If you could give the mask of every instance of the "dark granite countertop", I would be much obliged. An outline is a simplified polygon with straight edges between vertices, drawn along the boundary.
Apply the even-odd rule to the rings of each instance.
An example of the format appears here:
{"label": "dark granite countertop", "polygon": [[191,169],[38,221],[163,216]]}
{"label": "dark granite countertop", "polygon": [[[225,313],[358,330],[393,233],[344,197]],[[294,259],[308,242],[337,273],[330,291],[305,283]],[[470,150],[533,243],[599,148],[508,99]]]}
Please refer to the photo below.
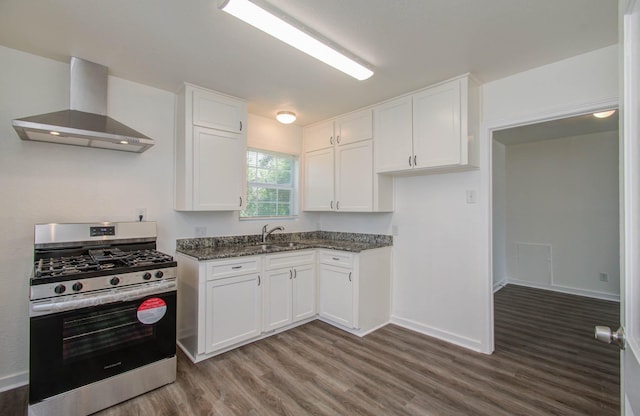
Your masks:
{"label": "dark granite countertop", "polygon": [[312,232],[271,234],[267,244],[261,244],[261,235],[252,235],[221,237],[210,237],[186,239],[177,239],[176,251],[198,259],[199,261],[274,253],[299,250],[320,248],[353,252],[357,253],[364,250],[373,249],[392,245],[392,236],[385,235],[316,231]]}

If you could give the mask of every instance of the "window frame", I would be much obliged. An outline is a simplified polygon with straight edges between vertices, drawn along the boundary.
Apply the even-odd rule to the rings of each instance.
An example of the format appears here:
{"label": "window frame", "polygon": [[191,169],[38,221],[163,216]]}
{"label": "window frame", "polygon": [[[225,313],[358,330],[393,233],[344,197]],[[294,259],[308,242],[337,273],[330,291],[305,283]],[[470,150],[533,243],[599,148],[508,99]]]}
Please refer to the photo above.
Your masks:
{"label": "window frame", "polygon": [[[245,208],[249,206],[250,201],[249,196],[249,189],[256,186],[267,189],[281,189],[290,190],[291,194],[290,201],[290,211],[289,215],[242,216],[246,209],[244,209],[238,212],[239,219],[245,221],[271,219],[283,220],[292,219],[297,219],[299,215],[300,187],[300,159],[299,155],[252,147],[247,147],[245,154],[245,195],[246,201]],[[285,187],[274,184],[251,182],[249,180],[248,170],[250,167],[248,163],[248,152],[253,152],[271,155],[277,157],[290,159],[292,161],[291,178],[291,187]]]}

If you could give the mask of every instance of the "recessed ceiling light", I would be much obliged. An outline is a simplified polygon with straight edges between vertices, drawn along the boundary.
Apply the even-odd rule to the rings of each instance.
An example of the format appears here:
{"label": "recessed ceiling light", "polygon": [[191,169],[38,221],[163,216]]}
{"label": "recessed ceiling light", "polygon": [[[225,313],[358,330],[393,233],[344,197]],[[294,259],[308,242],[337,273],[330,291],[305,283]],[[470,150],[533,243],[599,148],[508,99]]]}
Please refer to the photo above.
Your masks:
{"label": "recessed ceiling light", "polygon": [[610,110],[606,111],[593,113],[593,116],[597,118],[607,118],[613,115],[616,111],[615,108],[614,110]]}
{"label": "recessed ceiling light", "polygon": [[[301,51],[359,80],[365,80],[372,76],[374,72],[369,69],[294,26],[248,0],[224,0],[220,7],[224,11]],[[287,16],[287,20],[292,20]]]}
{"label": "recessed ceiling light", "polygon": [[292,112],[288,111],[279,111],[276,116],[276,118],[280,123],[285,124],[289,124],[293,123],[296,119],[296,114]]}
{"label": "recessed ceiling light", "polygon": [[51,131],[48,133],[55,136],[59,136],[60,134],[59,132],[55,131]]}

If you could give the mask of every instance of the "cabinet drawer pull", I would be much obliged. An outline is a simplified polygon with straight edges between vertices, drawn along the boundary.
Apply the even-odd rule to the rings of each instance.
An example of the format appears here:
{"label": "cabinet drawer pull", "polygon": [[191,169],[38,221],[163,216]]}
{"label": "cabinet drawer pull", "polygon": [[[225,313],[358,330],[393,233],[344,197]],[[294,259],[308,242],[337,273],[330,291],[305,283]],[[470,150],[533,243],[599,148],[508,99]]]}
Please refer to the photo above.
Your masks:
{"label": "cabinet drawer pull", "polygon": [[340,136],[338,135],[336,136],[337,144],[340,144]]}
{"label": "cabinet drawer pull", "polygon": [[352,280],[352,272],[349,272],[349,274],[348,278],[351,283]]}
{"label": "cabinet drawer pull", "polygon": [[262,285],[261,284],[261,280],[260,275],[256,276],[258,277],[258,286]]}
{"label": "cabinet drawer pull", "polygon": [[339,210],[339,201],[337,201],[336,204],[336,210]]}
{"label": "cabinet drawer pull", "polygon": [[417,155],[414,155],[414,167],[418,166],[417,165]]}
{"label": "cabinet drawer pull", "polygon": [[333,200],[331,200],[330,203],[330,209],[333,209]]}
{"label": "cabinet drawer pull", "polygon": [[330,136],[330,144],[333,145],[334,144],[333,140],[333,136]]}
{"label": "cabinet drawer pull", "polygon": [[295,269],[293,269],[294,274],[293,278],[296,279],[297,277],[297,270]]}
{"label": "cabinet drawer pull", "polygon": [[293,273],[291,269],[290,270],[290,281],[293,277]]}
{"label": "cabinet drawer pull", "polygon": [[241,120],[239,123],[239,129],[241,132],[243,128],[243,124]]}
{"label": "cabinet drawer pull", "polygon": [[232,269],[240,269],[244,266],[239,265],[241,266],[232,266]]}
{"label": "cabinet drawer pull", "polygon": [[332,260],[337,261],[339,261],[341,259],[337,257],[332,257]]}
{"label": "cabinet drawer pull", "polygon": [[243,199],[240,195],[239,200],[239,206],[242,207],[243,201]]}
{"label": "cabinet drawer pull", "polygon": [[411,168],[412,164],[412,158],[410,154],[408,161],[409,161],[409,165]]}

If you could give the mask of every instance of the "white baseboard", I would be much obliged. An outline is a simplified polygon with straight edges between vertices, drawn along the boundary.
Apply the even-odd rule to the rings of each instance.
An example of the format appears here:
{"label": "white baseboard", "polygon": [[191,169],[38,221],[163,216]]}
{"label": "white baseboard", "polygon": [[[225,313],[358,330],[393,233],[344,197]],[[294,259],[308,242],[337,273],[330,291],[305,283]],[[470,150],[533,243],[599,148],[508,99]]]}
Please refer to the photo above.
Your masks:
{"label": "white baseboard", "polygon": [[391,323],[395,324],[404,328],[454,344],[483,354],[482,343],[479,341],[448,332],[433,328],[415,321],[395,316],[391,316]]}
{"label": "white baseboard", "polygon": [[494,282],[493,287],[493,293],[497,292],[499,290],[508,284],[508,282],[506,279],[502,279],[502,280],[498,282]]}
{"label": "white baseboard", "polygon": [[3,392],[27,385],[28,383],[28,372],[24,372],[18,373],[0,378],[0,392]]}
{"label": "white baseboard", "polygon": [[558,292],[563,293],[576,295],[610,301],[620,302],[620,296],[607,293],[598,292],[581,289],[567,287],[556,285],[548,285],[508,278],[506,284],[510,284],[527,287]]}

